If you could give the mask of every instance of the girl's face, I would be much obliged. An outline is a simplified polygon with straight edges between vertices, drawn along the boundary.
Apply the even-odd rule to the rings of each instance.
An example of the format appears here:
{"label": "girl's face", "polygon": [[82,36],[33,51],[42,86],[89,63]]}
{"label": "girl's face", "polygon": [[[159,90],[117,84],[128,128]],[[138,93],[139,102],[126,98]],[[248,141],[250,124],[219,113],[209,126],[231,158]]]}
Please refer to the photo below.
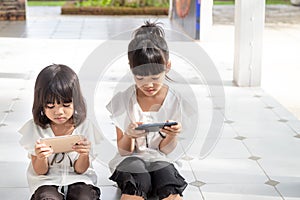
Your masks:
{"label": "girl's face", "polygon": [[73,115],[74,111],[73,102],[67,103],[63,103],[57,104],[56,100],[53,104],[51,103],[47,104],[44,110],[45,110],[45,115],[50,119],[52,123],[59,125],[66,123]]}
{"label": "girl's face", "polygon": [[156,75],[142,76],[138,75],[134,75],[134,79],[136,83],[137,88],[146,96],[154,96],[159,92],[163,85],[163,80],[164,82],[166,72],[162,72],[162,73]]}

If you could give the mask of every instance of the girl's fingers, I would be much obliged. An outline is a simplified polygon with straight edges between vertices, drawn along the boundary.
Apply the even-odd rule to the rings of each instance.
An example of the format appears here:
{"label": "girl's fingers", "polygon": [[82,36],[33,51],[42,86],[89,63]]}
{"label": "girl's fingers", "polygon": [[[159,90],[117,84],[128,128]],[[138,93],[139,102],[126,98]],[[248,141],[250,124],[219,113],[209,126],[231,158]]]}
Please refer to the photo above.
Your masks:
{"label": "girl's fingers", "polygon": [[90,142],[85,138],[77,142],[74,146],[80,146],[81,145],[86,146],[90,145]]}
{"label": "girl's fingers", "polygon": [[46,148],[40,148],[39,151],[42,152],[49,152],[53,151],[52,148],[48,147],[44,147]]}
{"label": "girl's fingers", "polygon": [[161,130],[166,130],[170,132],[180,133],[179,132],[181,131],[180,127],[176,127],[178,126],[174,127],[173,126],[171,127],[165,127]]}
{"label": "girl's fingers", "polygon": [[48,157],[53,154],[53,149],[51,148],[42,148],[37,150],[36,149],[36,154],[38,158],[43,159]]}
{"label": "girl's fingers", "polygon": [[134,134],[137,135],[143,134],[146,133],[145,130],[134,130]]}
{"label": "girl's fingers", "polygon": [[35,146],[35,148],[42,148],[47,147],[47,145],[43,143],[37,143]]}
{"label": "girl's fingers", "polygon": [[128,135],[129,137],[136,138],[143,136],[145,136],[146,135],[145,130],[135,130],[136,126],[137,128],[139,124],[142,124],[142,122],[137,122],[135,123],[130,123],[128,126],[128,127],[125,132],[125,135]]}
{"label": "girl's fingers", "polygon": [[77,144],[73,145],[73,147],[74,151],[75,151],[80,154],[84,154],[86,153],[88,154],[90,150],[91,146],[91,144],[85,137],[84,139],[78,142]]}
{"label": "girl's fingers", "polygon": [[160,131],[169,135],[174,136],[178,135],[180,132],[180,130],[175,130],[168,127],[168,129],[166,128],[160,130]]}

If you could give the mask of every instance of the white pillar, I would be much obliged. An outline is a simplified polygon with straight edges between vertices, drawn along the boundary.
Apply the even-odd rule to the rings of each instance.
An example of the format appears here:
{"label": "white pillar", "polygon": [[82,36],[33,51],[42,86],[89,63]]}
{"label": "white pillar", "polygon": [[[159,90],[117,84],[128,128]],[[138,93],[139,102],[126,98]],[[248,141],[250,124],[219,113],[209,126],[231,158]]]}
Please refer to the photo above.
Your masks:
{"label": "white pillar", "polygon": [[210,34],[212,29],[213,19],[212,20],[213,12],[212,14],[213,6],[213,0],[197,0],[200,1],[200,41],[202,41],[206,39]]}
{"label": "white pillar", "polygon": [[260,86],[261,80],[261,74],[262,52],[262,44],[263,34],[265,15],[265,0],[235,0],[235,42],[234,65],[234,82],[239,86],[249,87],[254,86]]}

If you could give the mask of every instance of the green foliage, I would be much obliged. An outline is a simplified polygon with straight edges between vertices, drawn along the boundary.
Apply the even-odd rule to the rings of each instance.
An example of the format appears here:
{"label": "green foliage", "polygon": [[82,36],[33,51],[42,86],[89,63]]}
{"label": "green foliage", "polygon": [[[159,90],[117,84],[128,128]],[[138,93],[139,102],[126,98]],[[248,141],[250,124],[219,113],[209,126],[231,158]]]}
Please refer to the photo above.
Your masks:
{"label": "green foliage", "polygon": [[[285,5],[290,4],[290,0],[265,0],[267,5],[280,4]],[[215,0],[213,1],[214,5],[234,5],[235,1],[236,0]]]}
{"label": "green foliage", "polygon": [[[76,6],[99,6],[104,7],[113,6],[117,7],[121,6],[130,7],[168,7],[169,5],[169,0],[77,0]],[[63,0],[61,0],[52,1],[36,0],[28,0],[27,2],[28,6],[62,6],[67,2]],[[265,0],[267,5],[280,4],[286,5],[290,5],[290,0]],[[234,5],[235,0],[214,0],[214,5]]]}
{"label": "green foliage", "polygon": [[87,0],[83,1],[79,1],[77,4],[77,6],[84,6],[82,7],[89,6],[95,6],[106,7],[110,6],[117,7],[130,7],[134,8],[139,7],[168,7],[169,5],[169,1],[167,0]]}
{"label": "green foliage", "polygon": [[224,1],[226,0],[220,1],[221,0],[217,1],[219,0],[215,0],[213,1],[214,5],[234,5],[234,0],[228,0]]}
{"label": "green foliage", "polygon": [[266,0],[266,4],[270,5],[275,4],[290,4],[290,0]]}
{"label": "green foliage", "polygon": [[65,1],[30,1],[28,0],[27,5],[30,6],[62,6],[67,2]]}

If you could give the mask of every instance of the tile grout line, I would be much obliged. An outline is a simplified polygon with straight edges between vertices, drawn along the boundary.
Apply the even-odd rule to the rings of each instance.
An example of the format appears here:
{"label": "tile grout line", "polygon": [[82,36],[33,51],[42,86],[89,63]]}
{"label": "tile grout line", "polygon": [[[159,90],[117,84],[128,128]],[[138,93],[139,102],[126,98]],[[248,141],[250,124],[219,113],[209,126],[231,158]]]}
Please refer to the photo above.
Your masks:
{"label": "tile grout line", "polygon": [[[298,130],[295,130],[292,126],[287,123],[284,124],[293,132],[297,135],[300,134],[296,131]],[[273,114],[278,117],[279,120],[282,119],[280,115],[272,109],[271,109]],[[264,101],[260,98],[260,101],[266,106],[272,107],[273,106]],[[260,97],[261,97],[261,95],[257,95]]]}
{"label": "tile grout line", "polygon": [[[258,166],[262,171],[269,181],[272,180],[270,177],[260,164],[257,160],[255,161]],[[250,149],[249,148],[243,140],[241,140],[241,141],[243,145],[246,148],[247,152],[251,155],[249,156],[254,156]],[[229,125],[234,131],[237,136],[241,136],[232,124],[229,124]],[[278,189],[277,190],[276,186],[273,186],[275,190],[282,199],[285,200],[285,199]],[[227,121],[228,120],[226,116],[225,115],[225,111],[224,114],[224,119]]]}
{"label": "tile grout line", "polygon": [[[197,181],[197,178],[195,173],[191,165],[190,161],[187,161],[189,166],[190,166],[191,171],[194,177],[195,181]],[[205,200],[205,198],[199,186],[198,189],[201,195],[203,200]]]}
{"label": "tile grout line", "polygon": [[[14,105],[19,98],[21,93],[22,93],[22,92],[19,88],[18,93],[15,98],[12,99],[8,109],[0,123],[0,125],[4,125],[5,127],[5,121],[10,113],[10,112],[14,112],[13,111],[12,109]],[[30,79],[32,72],[31,70],[28,75],[28,77],[27,75],[24,79],[24,85],[26,85],[26,83],[29,79],[30,81]],[[24,88],[26,88],[25,86]]]}
{"label": "tile grout line", "polygon": [[[257,161],[259,160],[255,160],[256,163],[261,170],[270,182],[270,180],[272,180],[265,170],[263,168],[259,162]],[[247,151],[250,155],[250,157],[253,156],[254,156],[254,155],[249,148],[242,139],[241,141],[243,145],[246,149]],[[277,190],[276,186],[273,186],[275,190],[282,199],[285,200],[285,199],[278,189]],[[235,128],[230,124],[231,127],[238,136],[240,136]]]}
{"label": "tile grout line", "polygon": [[[195,173],[191,165],[190,161],[187,161],[191,171],[193,175],[194,180],[197,181],[197,178]],[[183,151],[185,156],[188,156],[184,148],[181,143],[180,141],[180,145]],[[198,189],[200,193],[203,200],[205,200],[205,198],[199,186]],[[190,185],[189,182],[188,185]]]}

